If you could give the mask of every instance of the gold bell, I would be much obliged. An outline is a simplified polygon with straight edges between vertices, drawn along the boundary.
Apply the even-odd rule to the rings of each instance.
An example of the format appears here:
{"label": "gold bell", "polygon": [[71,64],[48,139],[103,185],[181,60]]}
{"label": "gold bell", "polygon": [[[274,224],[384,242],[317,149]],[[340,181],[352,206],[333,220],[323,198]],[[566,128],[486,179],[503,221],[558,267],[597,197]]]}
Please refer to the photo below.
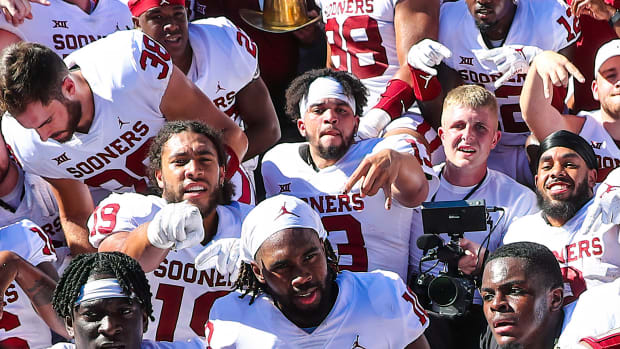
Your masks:
{"label": "gold bell", "polygon": [[307,13],[305,0],[264,0],[263,12],[247,9],[242,9],[239,11],[241,18],[251,26],[264,31],[275,33],[282,33],[294,31],[320,20],[320,16],[310,19],[307,17]]}

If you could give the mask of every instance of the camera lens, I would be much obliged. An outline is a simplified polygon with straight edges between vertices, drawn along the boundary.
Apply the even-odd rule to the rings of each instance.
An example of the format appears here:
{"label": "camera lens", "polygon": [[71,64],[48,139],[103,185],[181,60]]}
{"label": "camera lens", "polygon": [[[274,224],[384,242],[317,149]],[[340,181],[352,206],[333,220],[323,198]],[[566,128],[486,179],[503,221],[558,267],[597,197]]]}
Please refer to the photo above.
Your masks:
{"label": "camera lens", "polygon": [[444,276],[439,276],[431,281],[428,287],[428,294],[433,303],[443,307],[451,305],[455,302],[458,296],[458,290],[457,286],[451,278]]}

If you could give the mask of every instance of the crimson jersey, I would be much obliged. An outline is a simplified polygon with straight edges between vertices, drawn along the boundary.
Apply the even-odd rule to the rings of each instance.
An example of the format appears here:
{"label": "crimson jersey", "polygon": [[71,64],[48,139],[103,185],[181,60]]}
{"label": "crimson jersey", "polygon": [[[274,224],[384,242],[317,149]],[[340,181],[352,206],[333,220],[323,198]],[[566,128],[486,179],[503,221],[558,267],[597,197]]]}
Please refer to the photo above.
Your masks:
{"label": "crimson jersey", "polygon": [[378,271],[370,273],[354,273],[343,271],[337,276],[338,294],[335,303],[326,318],[313,331],[308,332],[289,321],[275,305],[269,296],[262,294],[250,306],[249,295],[240,300],[238,291],[217,300],[211,310],[205,332],[209,349],[227,348],[250,349],[275,348],[403,348],[421,336],[429,323],[426,314],[418,302],[416,297],[396,274],[390,272]]}
{"label": "crimson jersey", "polygon": [[598,169],[597,182],[602,182],[613,169],[620,166],[620,149],[614,140],[606,130],[600,117],[600,110],[590,112],[581,112],[577,115],[584,117],[585,121],[579,133],[580,136],[590,143],[597,159]]}
{"label": "crimson jersey", "polygon": [[610,282],[620,277],[620,252],[619,225],[603,224],[599,219],[588,232],[582,223],[592,208],[592,199],[561,227],[555,227],[548,224],[543,217],[541,212],[519,218],[509,226],[503,241],[504,244],[520,241],[532,241],[546,246],[553,252],[560,264],[565,282],[565,303],[574,301],[585,289],[606,282]]}
{"label": "crimson jersey", "polygon": [[[203,250],[204,246],[198,245],[177,251],[171,250],[158,268],[147,274],[152,294],[152,299],[155,322],[150,322],[144,338],[159,341],[187,340],[193,337],[204,335],[203,327],[208,317],[209,310],[215,299],[228,293],[232,288],[233,283],[227,274],[220,274],[214,267],[199,272],[194,265],[194,259]],[[163,198],[132,193],[113,194],[101,202],[89,219],[88,226],[90,233],[89,241],[96,249],[106,237],[118,232],[130,232],[142,224],[152,221],[153,217],[166,203]],[[213,240],[224,238],[240,238],[242,220],[252,207],[234,202],[229,206],[217,206],[218,224]]]}
{"label": "crimson jersey", "polygon": [[[27,349],[46,348],[51,345],[51,333],[49,328],[35,311],[27,295],[13,280],[3,295],[4,306],[0,323],[0,348]],[[38,226],[28,220],[22,220],[0,229],[0,251],[7,250],[12,251],[36,267],[43,262],[52,262],[56,260],[54,250],[48,237]]]}
{"label": "crimson jersey", "polygon": [[37,174],[46,178],[65,178],[79,180],[92,187],[102,187],[113,192],[132,191],[145,191],[148,178],[145,163],[151,137],[155,136],[165,121],[159,107],[172,73],[171,57],[162,46],[140,31],[132,30],[117,32],[71,54],[65,61],[68,67],[78,66],[92,91],[94,106],[94,115],[88,134],[76,132],[67,143],[59,143],[52,139],[43,142],[35,130],[22,127],[14,117],[2,117],[2,129],[6,142],[25,171]]}
{"label": "crimson jersey", "polygon": [[409,153],[418,157],[426,174],[431,178],[429,184],[431,192],[439,184],[423,146],[419,146],[408,136],[400,135],[381,139],[370,139],[352,144],[346,154],[333,165],[317,171],[299,154],[303,149],[308,147],[308,143],[286,143],[278,145],[264,155],[262,166],[262,171],[267,197],[283,193],[295,196],[307,202],[319,213],[335,252],[339,255],[339,268],[354,271],[388,270],[398,273],[402,278],[406,279],[412,209],[402,206],[395,199],[389,212],[385,208],[385,196],[381,190],[374,196],[361,197],[359,181],[348,194],[342,194],[342,188],[351,175],[365,157],[386,148]]}
{"label": "crimson jersey", "polygon": [[[240,29],[224,17],[199,20],[189,23],[189,40],[193,51],[192,62],[187,77],[193,82],[213,101],[214,105],[231,117],[243,130],[245,127],[242,118],[237,109],[236,102],[236,94],[253,80],[259,77],[258,60],[258,54],[256,44]],[[244,203],[253,204],[255,200],[255,187],[253,173],[257,166],[258,156],[243,163],[239,170],[232,176],[231,181],[235,186],[234,200]],[[226,61],[226,68],[222,65]]]}
{"label": "crimson jersey", "polygon": [[76,5],[62,0],[50,0],[50,5],[46,6],[35,3],[31,4],[31,11],[33,18],[16,27],[5,20],[4,16],[0,16],[0,29],[13,33],[24,41],[40,43],[50,48],[60,56],[64,57],[76,50],[109,34],[119,30],[124,30],[133,28],[130,11],[125,4],[117,0],[108,0],[98,1],[91,13],[86,13]]}

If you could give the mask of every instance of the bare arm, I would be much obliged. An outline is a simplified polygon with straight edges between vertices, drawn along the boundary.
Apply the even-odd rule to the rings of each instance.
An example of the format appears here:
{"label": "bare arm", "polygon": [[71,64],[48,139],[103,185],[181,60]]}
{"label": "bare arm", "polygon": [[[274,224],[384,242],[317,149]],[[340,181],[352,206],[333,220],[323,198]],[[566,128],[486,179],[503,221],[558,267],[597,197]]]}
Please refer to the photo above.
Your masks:
{"label": "bare arm", "polygon": [[532,63],[528,72],[521,94],[520,103],[523,118],[534,135],[538,140],[542,140],[555,131],[563,129],[579,134],[585,119],[572,115],[563,115],[554,108],[551,103],[553,96],[553,86],[566,86],[569,77],[572,73],[578,80],[583,81],[583,77],[576,67],[561,54],[550,51],[545,51],[537,56]]}
{"label": "bare arm", "polygon": [[[603,0],[573,0],[571,4],[571,8],[574,14],[578,17],[585,15],[591,16],[595,19],[605,21],[609,21],[611,17],[615,14],[616,8],[613,6],[604,2]],[[620,37],[620,21],[615,23],[613,28],[616,33],[616,35]]]}
{"label": "bare arm", "polygon": [[23,41],[23,40],[16,35],[15,34],[5,30],[0,30],[0,51],[12,44]]}
{"label": "bare arm", "polygon": [[218,109],[208,97],[197,87],[174,65],[170,80],[160,104],[160,110],[167,120],[197,120],[202,121],[214,128],[223,131],[223,140],[225,144],[234,150],[239,159],[243,159],[248,147],[248,142],[247,138],[241,129],[228,116]]}
{"label": "bare arm", "polygon": [[251,82],[237,93],[236,100],[240,114],[245,125],[245,133],[248,139],[248,149],[244,159],[245,160],[251,159],[255,156],[263,153],[277,142],[280,138],[280,129],[278,119],[267,88],[262,79],[259,77]]}
{"label": "bare arm", "polygon": [[117,232],[105,238],[99,247],[98,251],[103,252],[118,251],[126,254],[137,260],[145,272],[150,272],[156,269],[168,254],[169,249],[161,249],[154,246],[150,243],[147,237],[147,229],[149,222],[139,226],[131,232]]}
{"label": "bare arm", "polygon": [[[52,307],[51,300],[56,284],[55,280],[46,274],[43,270],[51,271],[57,277],[54,268],[50,262],[45,262],[41,263],[36,267],[13,252],[11,251],[0,251],[0,289],[2,296],[12,281],[15,281],[27,295],[38,314],[52,330],[66,338],[70,338],[66,330],[63,322],[56,314]],[[0,302],[0,315],[2,308],[2,302]]]}
{"label": "bare arm", "polygon": [[408,345],[407,345],[405,349],[430,349],[430,346],[424,335],[422,335],[419,337],[413,342]]}
{"label": "bare arm", "polygon": [[87,220],[94,210],[94,206],[91,195],[87,186],[79,181],[71,179],[53,179],[45,178],[50,184],[57,201],[59,208],[59,215],[67,243],[71,251],[71,255],[75,256],[80,254],[87,253],[96,252],[89,242],[88,237]]}

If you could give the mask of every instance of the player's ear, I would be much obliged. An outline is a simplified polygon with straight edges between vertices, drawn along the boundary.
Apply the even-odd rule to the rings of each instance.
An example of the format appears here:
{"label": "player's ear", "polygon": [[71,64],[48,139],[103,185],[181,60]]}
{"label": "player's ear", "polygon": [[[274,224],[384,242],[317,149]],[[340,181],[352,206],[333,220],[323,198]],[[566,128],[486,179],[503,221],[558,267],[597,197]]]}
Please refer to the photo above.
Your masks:
{"label": "player's ear", "polygon": [[302,137],[306,137],[306,133],[305,124],[302,117],[297,120],[297,127]]}
{"label": "player's ear", "polygon": [[257,263],[253,261],[252,261],[250,265],[251,265],[252,269],[253,272],[258,281],[262,283],[265,283],[265,280],[261,269]]}
{"label": "player's ear", "polygon": [[549,294],[549,307],[551,311],[558,311],[562,308],[563,302],[563,288],[559,287],[551,290]]}
{"label": "player's ear", "polygon": [[498,130],[496,130],[495,133],[492,144],[491,145],[491,149],[494,149],[498,143],[501,137],[501,132]]}
{"label": "player's ear", "polygon": [[61,86],[62,92],[65,97],[69,99],[75,95],[76,93],[76,87],[75,83],[72,78],[68,75],[64,79]]}
{"label": "player's ear", "polygon": [[590,188],[594,188],[596,184],[597,180],[597,174],[598,174],[596,169],[590,169],[588,172],[588,183]]}
{"label": "player's ear", "polygon": [[154,171],[155,177],[158,186],[161,190],[162,189],[164,188],[163,177],[161,169],[158,169]]}
{"label": "player's ear", "polygon": [[132,16],[132,21],[134,25],[134,28],[141,28],[139,21],[139,17]]}
{"label": "player's ear", "polygon": [[149,321],[148,317],[145,311],[143,309],[142,311],[143,329],[143,333],[146,333],[148,329],[148,325]]}
{"label": "player's ear", "polygon": [[73,320],[70,316],[66,316],[65,319],[65,327],[69,336],[73,338],[75,336],[73,326]]}

